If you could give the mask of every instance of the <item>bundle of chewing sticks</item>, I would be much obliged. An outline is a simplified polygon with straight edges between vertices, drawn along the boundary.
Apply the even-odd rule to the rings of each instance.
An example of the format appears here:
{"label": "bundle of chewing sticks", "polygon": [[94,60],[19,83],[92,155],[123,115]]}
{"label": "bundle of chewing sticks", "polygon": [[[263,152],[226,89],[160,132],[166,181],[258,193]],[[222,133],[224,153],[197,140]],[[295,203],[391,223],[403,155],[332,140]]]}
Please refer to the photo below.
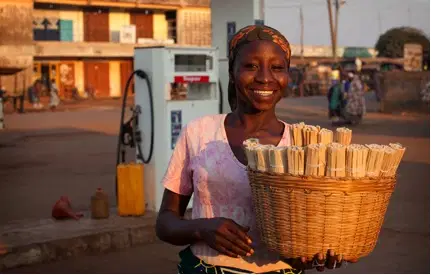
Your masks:
{"label": "bundle of chewing sticks", "polygon": [[405,147],[398,143],[391,143],[387,145],[369,144],[364,145],[356,144],[352,144],[352,130],[344,127],[336,129],[335,133],[332,131],[319,126],[307,125],[302,122],[291,125],[290,130],[291,146],[278,146],[260,144],[258,139],[252,138],[244,141],[244,149],[248,162],[248,167],[253,170],[283,174],[289,174],[295,176],[310,176],[319,177],[342,178],[346,177],[353,178],[365,178],[394,177],[405,152]]}

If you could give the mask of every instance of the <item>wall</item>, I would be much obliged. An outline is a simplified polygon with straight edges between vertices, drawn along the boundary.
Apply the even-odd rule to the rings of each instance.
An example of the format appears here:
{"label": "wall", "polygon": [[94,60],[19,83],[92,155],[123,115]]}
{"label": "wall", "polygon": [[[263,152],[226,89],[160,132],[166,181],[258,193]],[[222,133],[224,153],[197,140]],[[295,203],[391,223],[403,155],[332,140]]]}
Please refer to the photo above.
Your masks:
{"label": "wall", "polygon": [[117,42],[119,42],[119,33],[123,26],[128,25],[130,25],[130,14],[127,12],[112,12],[112,10],[109,14],[109,21],[110,37],[110,41]]}
{"label": "wall", "polygon": [[35,56],[42,58],[43,57],[112,57],[132,57],[135,44],[129,44],[93,42],[56,42],[54,41],[50,42],[40,41],[36,41],[35,44]]}
{"label": "wall", "polygon": [[78,61],[74,62],[75,66],[74,65],[75,81],[75,85],[78,90],[78,92],[82,95],[85,89],[84,82],[84,65],[83,61]]}
{"label": "wall", "polygon": [[53,22],[57,22],[60,19],[67,20],[71,20],[73,25],[73,41],[80,42],[84,40],[83,38],[84,30],[84,25],[83,12],[79,10],[51,10],[35,9],[33,12],[33,20],[39,23],[45,18]]}
{"label": "wall", "polygon": [[121,81],[120,66],[120,62],[118,61],[110,61],[109,64],[109,71],[110,91],[109,96],[112,97],[120,97],[121,95]]}
{"label": "wall", "polygon": [[382,89],[384,96],[381,102],[380,107],[381,111],[386,113],[403,111],[428,112],[429,114],[429,104],[425,104],[421,99],[420,92],[430,80],[430,76],[428,72],[412,72],[394,71],[392,72],[388,72],[382,73],[381,78]]}
{"label": "wall", "polygon": [[211,1],[211,5],[212,45],[214,47],[218,47],[219,51],[219,75],[223,91],[223,112],[226,113],[230,111],[230,109],[227,98],[228,76],[227,44],[227,22],[231,21],[236,22],[236,31],[246,26],[254,23],[254,5],[252,0],[218,0],[216,1]]}
{"label": "wall", "polygon": [[32,22],[33,2],[30,0],[23,0],[19,1],[11,0],[2,0],[0,3],[0,74],[12,74],[21,70],[32,66],[33,50],[32,40],[33,42]]}
{"label": "wall", "polygon": [[211,46],[211,10],[206,8],[184,8],[178,10],[177,15],[177,43],[184,45]]}
{"label": "wall", "polygon": [[60,11],[60,19],[69,20],[73,21],[73,41],[77,42],[81,42],[84,41],[84,25],[83,12],[81,11],[75,10],[77,11]]}
{"label": "wall", "polygon": [[159,13],[155,12],[153,15],[153,38],[156,39],[164,40],[168,39],[168,24],[166,20],[165,15],[164,13]]}

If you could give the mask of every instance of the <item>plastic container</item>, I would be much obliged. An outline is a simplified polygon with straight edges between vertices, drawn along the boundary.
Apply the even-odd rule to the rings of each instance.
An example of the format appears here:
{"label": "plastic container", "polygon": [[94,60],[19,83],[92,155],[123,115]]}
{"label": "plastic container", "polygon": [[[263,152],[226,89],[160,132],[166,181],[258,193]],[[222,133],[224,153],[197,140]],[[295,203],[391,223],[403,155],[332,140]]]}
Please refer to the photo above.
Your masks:
{"label": "plastic container", "polygon": [[95,193],[91,198],[91,215],[93,219],[104,219],[109,217],[109,200],[107,194],[100,188],[98,188]]}
{"label": "plastic container", "polygon": [[143,164],[133,163],[127,164],[121,164],[117,166],[117,180],[118,212],[118,216],[139,216],[144,215],[145,211],[144,183],[143,181],[144,175],[144,168]]}

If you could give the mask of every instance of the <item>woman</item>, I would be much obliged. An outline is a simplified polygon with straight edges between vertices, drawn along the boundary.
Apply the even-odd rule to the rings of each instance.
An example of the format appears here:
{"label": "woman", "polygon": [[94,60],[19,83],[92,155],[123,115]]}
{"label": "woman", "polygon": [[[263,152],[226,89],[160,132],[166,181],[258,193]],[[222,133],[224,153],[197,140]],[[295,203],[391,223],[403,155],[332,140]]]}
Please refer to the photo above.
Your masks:
{"label": "woman", "polygon": [[338,122],[341,115],[341,111],[342,107],[343,99],[342,85],[338,79],[335,79],[331,81],[333,82],[333,83],[329,90],[327,95],[328,101],[328,109],[329,119],[334,123]]}
{"label": "woman", "polygon": [[[165,190],[156,226],[157,235],[162,240],[174,245],[191,245],[180,253],[181,260],[178,266],[179,273],[299,273],[305,268],[317,267],[321,271],[325,265],[332,267],[341,265],[341,257],[329,252],[326,263],[322,255],[317,255],[315,261],[305,263],[305,258],[284,260],[274,252],[269,252],[260,241],[256,226],[252,205],[251,191],[245,169],[247,161],[242,148],[243,141],[249,138],[259,138],[261,143],[283,146],[290,144],[289,125],[277,119],[274,108],[287,86],[291,52],[288,41],[277,31],[266,26],[249,26],[240,30],[230,42],[229,66],[229,101],[235,109],[227,115],[208,116],[194,120],[184,127],[178,140],[163,181]],[[192,194],[194,194],[192,216],[191,220],[184,219],[184,214]]]}
{"label": "woman", "polygon": [[58,91],[57,86],[54,79],[52,79],[50,85],[50,100],[49,107],[50,105],[51,110],[55,110],[55,109],[59,104],[60,103],[60,99],[58,95]]}
{"label": "woman", "polygon": [[354,74],[351,81],[348,92],[345,93],[346,97],[346,101],[347,101],[345,109],[345,118],[347,123],[354,125],[358,124],[362,119],[365,114],[366,109],[365,100],[365,94],[363,85],[358,75]]}

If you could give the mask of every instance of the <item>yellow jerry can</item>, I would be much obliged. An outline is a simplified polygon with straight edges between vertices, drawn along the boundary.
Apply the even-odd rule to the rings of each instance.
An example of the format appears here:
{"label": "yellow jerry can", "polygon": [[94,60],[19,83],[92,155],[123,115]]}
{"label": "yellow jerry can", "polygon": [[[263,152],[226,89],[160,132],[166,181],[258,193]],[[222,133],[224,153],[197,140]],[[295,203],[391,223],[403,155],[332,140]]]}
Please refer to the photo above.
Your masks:
{"label": "yellow jerry can", "polygon": [[126,164],[121,164],[117,166],[117,176],[118,216],[140,216],[144,214],[145,210],[144,181],[143,183],[144,173],[144,165],[136,163],[130,163]]}

